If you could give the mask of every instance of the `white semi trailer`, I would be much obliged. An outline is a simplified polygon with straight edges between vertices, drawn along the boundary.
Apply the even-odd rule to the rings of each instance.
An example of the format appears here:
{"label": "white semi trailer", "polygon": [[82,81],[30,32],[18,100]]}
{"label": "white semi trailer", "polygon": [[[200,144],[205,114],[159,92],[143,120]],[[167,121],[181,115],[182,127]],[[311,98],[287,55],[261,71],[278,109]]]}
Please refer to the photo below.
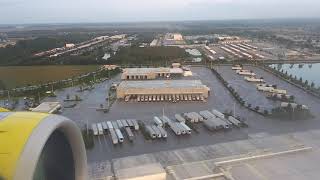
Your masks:
{"label": "white semi trailer", "polygon": [[162,136],[162,135],[160,131],[157,127],[157,126],[154,125],[152,126],[151,127],[155,133],[157,138],[161,138]]}
{"label": "white semi trailer", "polygon": [[155,132],[154,131],[151,127],[152,126],[146,126],[146,130],[149,134],[152,139],[155,139],[157,137]]}
{"label": "white semi trailer", "polygon": [[112,142],[114,145],[119,143],[118,138],[114,129],[109,129],[110,134],[111,136]]}
{"label": "white semi trailer", "polygon": [[185,122],[180,122],[180,124],[185,130],[187,134],[191,134],[191,128],[184,123]]}
{"label": "white semi trailer", "polygon": [[163,126],[163,122],[161,121],[159,117],[155,116],[154,116],[153,120],[154,122],[157,126],[161,126],[162,127]]}
{"label": "white semi trailer", "polygon": [[167,133],[162,127],[158,126],[157,127],[160,131],[163,138],[167,138]]}
{"label": "white semi trailer", "polygon": [[96,124],[92,124],[91,127],[92,127],[93,133],[95,136],[99,135],[97,125]]}
{"label": "white semi trailer", "polygon": [[122,143],[124,140],[124,138],[120,130],[121,129],[115,129],[116,134],[120,143]]}
{"label": "white semi trailer", "polygon": [[103,131],[102,125],[103,124],[99,123],[97,125],[98,130],[98,134],[101,135],[105,134],[104,133],[104,129]]}
{"label": "white semi trailer", "polygon": [[175,119],[179,122],[185,122],[186,121],[185,118],[184,118],[179,114],[175,114]]}

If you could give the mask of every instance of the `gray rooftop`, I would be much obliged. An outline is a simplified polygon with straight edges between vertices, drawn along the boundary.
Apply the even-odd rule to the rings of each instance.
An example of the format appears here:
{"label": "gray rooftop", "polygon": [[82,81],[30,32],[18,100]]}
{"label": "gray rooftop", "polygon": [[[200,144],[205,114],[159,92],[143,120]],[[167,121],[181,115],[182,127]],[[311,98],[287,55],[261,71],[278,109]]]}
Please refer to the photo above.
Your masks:
{"label": "gray rooftop", "polygon": [[122,81],[119,86],[119,88],[200,88],[207,87],[199,80],[155,80],[153,81]]}
{"label": "gray rooftop", "polygon": [[140,74],[155,73],[168,73],[170,72],[170,68],[160,67],[158,68],[125,68],[123,71],[123,73],[128,74]]}

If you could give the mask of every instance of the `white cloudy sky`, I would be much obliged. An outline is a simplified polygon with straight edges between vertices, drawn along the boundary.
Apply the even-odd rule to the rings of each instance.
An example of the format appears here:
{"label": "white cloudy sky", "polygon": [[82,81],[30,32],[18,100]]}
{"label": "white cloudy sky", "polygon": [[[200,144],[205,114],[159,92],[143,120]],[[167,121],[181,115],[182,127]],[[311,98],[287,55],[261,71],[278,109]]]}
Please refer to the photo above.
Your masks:
{"label": "white cloudy sky", "polygon": [[231,19],[247,19],[270,18],[291,18],[320,17],[320,0],[0,0],[0,24],[29,23],[43,23],[76,22],[98,22],[141,21],[183,20],[208,20]]}

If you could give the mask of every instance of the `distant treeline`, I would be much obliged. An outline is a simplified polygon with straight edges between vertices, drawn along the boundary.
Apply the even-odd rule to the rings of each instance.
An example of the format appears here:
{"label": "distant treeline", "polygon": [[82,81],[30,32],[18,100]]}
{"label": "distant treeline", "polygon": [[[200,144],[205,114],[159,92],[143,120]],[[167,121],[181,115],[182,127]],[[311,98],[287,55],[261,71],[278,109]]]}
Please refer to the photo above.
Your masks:
{"label": "distant treeline", "polygon": [[36,57],[32,57],[35,53],[59,47],[63,47],[67,43],[78,43],[92,38],[92,36],[87,34],[66,34],[68,35],[63,35],[51,37],[40,37],[33,39],[21,40],[17,42],[14,46],[10,45],[5,48],[0,48],[0,65],[18,65],[39,64],[52,64],[45,61],[43,61],[42,58]]}
{"label": "distant treeline", "polygon": [[124,47],[126,48],[121,48],[118,53],[110,58],[107,62],[109,64],[130,65],[164,65],[173,61],[181,61],[189,55],[184,51],[185,50],[178,47],[142,47],[144,48],[136,47]]}

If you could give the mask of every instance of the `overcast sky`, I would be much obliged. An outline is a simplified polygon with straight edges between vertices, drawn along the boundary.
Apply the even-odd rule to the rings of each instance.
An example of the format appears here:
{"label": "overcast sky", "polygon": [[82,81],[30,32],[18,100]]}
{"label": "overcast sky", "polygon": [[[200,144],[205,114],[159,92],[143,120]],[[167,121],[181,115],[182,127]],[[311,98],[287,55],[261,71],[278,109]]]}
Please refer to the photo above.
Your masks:
{"label": "overcast sky", "polygon": [[320,0],[0,0],[0,24],[31,23],[67,23],[90,22],[121,22],[144,21],[191,20],[210,20],[239,19],[282,18],[309,18],[311,17],[320,18]]}

